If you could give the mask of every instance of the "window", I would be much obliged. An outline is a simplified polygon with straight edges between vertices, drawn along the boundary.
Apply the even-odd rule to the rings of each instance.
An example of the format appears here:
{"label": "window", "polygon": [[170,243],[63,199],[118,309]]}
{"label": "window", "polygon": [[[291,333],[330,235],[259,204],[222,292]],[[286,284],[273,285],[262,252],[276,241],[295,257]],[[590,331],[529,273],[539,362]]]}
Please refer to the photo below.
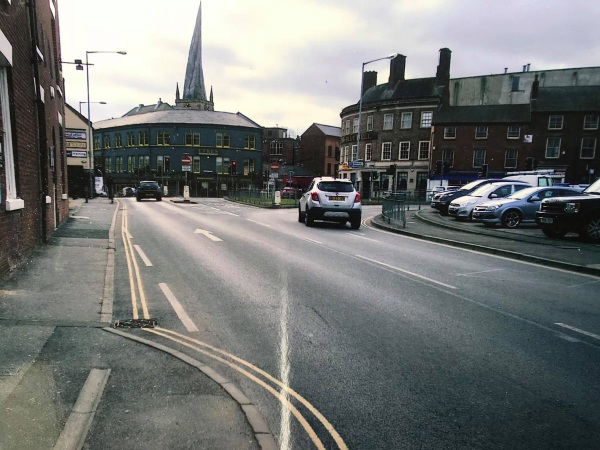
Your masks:
{"label": "window", "polygon": [[512,79],[511,91],[515,92],[518,91],[519,91],[520,77],[521,76],[513,76]]}
{"label": "window", "polygon": [[393,128],[393,114],[384,114],[383,130],[392,130]]}
{"label": "window", "polygon": [[408,129],[412,128],[412,112],[403,112],[401,115],[401,128],[404,129]]}
{"label": "window", "polygon": [[127,172],[129,173],[133,173],[135,169],[135,156],[128,156],[127,159]]}
{"label": "window", "polygon": [[[219,147],[230,147],[230,135],[227,133],[217,133],[216,136],[216,146]],[[282,143],[282,147],[283,149],[283,145]]]}
{"label": "window", "polygon": [[119,173],[123,172],[123,164],[122,157],[120,156],[116,157],[115,158],[115,170],[118,174]]}
{"label": "window", "polygon": [[192,172],[195,173],[200,173],[200,156],[193,156],[192,165]]}
{"label": "window", "polygon": [[487,139],[488,135],[488,127],[486,126],[476,126],[475,133],[475,138],[478,139]]}
{"label": "window", "polygon": [[482,166],[485,162],[486,150],[484,149],[475,149],[473,152],[473,167],[478,168]]}
{"label": "window", "polygon": [[170,145],[170,135],[168,132],[164,131],[158,131],[157,134],[157,145]]}
{"label": "window", "polygon": [[283,142],[277,141],[271,141],[270,144],[270,155],[275,155],[273,156],[282,155],[283,151]]}
{"label": "window", "polygon": [[330,159],[333,155],[333,150],[331,145],[328,145],[327,150],[327,157],[330,157]]}
{"label": "window", "polygon": [[255,149],[256,147],[256,136],[253,134],[247,134],[245,138],[245,147],[243,148],[250,149]]}
{"label": "window", "polygon": [[599,115],[597,114],[588,114],[590,115],[585,115],[584,122],[584,129],[587,130],[596,130],[598,129],[599,121]]}
{"label": "window", "polygon": [[367,131],[373,131],[373,115],[369,115],[367,118]]}
{"label": "window", "polygon": [[391,156],[392,144],[391,142],[386,142],[382,143],[382,153],[381,160],[383,161],[387,161],[391,160]]}
{"label": "window", "polygon": [[354,161],[358,159],[358,146],[356,145],[352,145],[352,157],[351,161]]}
{"label": "window", "polygon": [[190,132],[186,132],[185,139],[185,145],[188,146],[199,146],[200,144],[200,134],[198,133]]}
{"label": "window", "polygon": [[326,173],[328,176],[332,175],[332,167],[331,163],[327,163]]}
{"label": "window", "polygon": [[353,121],[353,133],[358,133],[358,122],[359,124],[358,118],[354,118]]}
{"label": "window", "polygon": [[425,111],[421,112],[421,125],[420,123],[421,128],[430,128],[432,124],[432,114],[434,114],[430,111]]}
{"label": "window", "polygon": [[404,142],[400,142],[399,147],[399,160],[409,160],[410,154],[410,143],[411,142],[408,141]]}
{"label": "window", "polygon": [[347,146],[345,146],[343,150],[342,161],[341,161],[342,163],[350,161],[349,160],[349,147]]}
{"label": "window", "polygon": [[104,136],[103,141],[103,148],[110,148],[110,136]]}
{"label": "window", "polygon": [[407,190],[408,174],[407,172],[399,172],[397,175],[397,190],[402,191],[403,191]]}
{"label": "window", "polygon": [[507,131],[507,138],[510,139],[518,139],[520,136],[520,126],[508,126]]}
{"label": "window", "polygon": [[122,146],[122,137],[120,133],[116,133],[115,136],[115,147],[117,148],[121,148]]}
{"label": "window", "polygon": [[419,148],[418,159],[421,160],[428,160],[429,158],[430,142],[428,141],[420,141],[419,144]]}
{"label": "window", "polygon": [[545,157],[548,158],[558,158],[560,153],[561,138],[549,137],[547,140]]}
{"label": "window", "polygon": [[345,135],[350,134],[350,120],[347,120],[345,123]]}
{"label": "window", "polygon": [[455,139],[456,137],[456,127],[454,126],[446,126],[444,129],[444,139]]}
{"label": "window", "polygon": [[373,144],[369,143],[365,145],[365,161],[371,161],[372,159],[372,145]]}
{"label": "window", "polygon": [[110,157],[104,157],[104,169],[106,173],[111,173],[112,171],[112,158]]}
{"label": "window", "polygon": [[129,132],[127,134],[127,146],[130,147],[135,145],[134,134],[135,133]]}
{"label": "window", "polygon": [[516,168],[517,166],[517,158],[518,154],[517,149],[506,149],[505,154],[505,160],[504,167],[507,168]]}
{"label": "window", "polygon": [[442,161],[446,163],[446,167],[443,169],[447,172],[451,166],[452,168],[454,164],[454,149],[450,148],[447,148],[442,150]]}
{"label": "window", "polygon": [[162,155],[157,155],[156,160],[156,169],[159,174],[162,174],[164,170],[164,160]]}
{"label": "window", "polygon": [[150,164],[149,159],[151,158],[147,155],[142,155],[138,156],[138,173],[141,177],[146,178],[150,169]]}
{"label": "window", "polygon": [[580,156],[581,159],[593,159],[595,156],[596,138],[592,137],[582,137]]}
{"label": "window", "polygon": [[563,127],[563,118],[565,118],[561,115],[551,115],[549,116],[548,129],[551,130],[561,130]]}
{"label": "window", "polygon": [[[139,146],[148,146],[149,144],[149,133],[146,131],[140,131],[138,134],[138,142]],[[133,134],[132,137],[133,139]]]}
{"label": "window", "polygon": [[[0,172],[4,172],[6,182],[5,186],[0,180],[0,189],[7,189],[4,191],[0,192],[0,200],[4,196],[5,200],[6,210],[18,210],[25,208],[25,201],[18,197],[17,185],[15,169],[16,168],[15,157],[15,153],[12,133],[14,124],[10,112],[9,105],[15,99],[11,95],[12,90],[9,88],[8,73],[9,69],[4,66],[0,66],[0,130],[0,155],[2,156],[3,166],[0,170]],[[2,239],[6,239],[3,234]]]}

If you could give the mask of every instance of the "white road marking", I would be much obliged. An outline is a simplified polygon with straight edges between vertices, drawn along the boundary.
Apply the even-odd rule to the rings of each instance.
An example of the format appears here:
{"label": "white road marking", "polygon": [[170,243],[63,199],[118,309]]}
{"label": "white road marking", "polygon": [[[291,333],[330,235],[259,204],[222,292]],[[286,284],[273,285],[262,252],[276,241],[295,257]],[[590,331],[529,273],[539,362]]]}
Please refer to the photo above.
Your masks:
{"label": "white road marking", "polygon": [[566,324],[560,323],[555,323],[555,325],[559,326],[584,335],[595,339],[600,340],[600,335],[595,334]]}
{"label": "white road marking", "polygon": [[139,245],[134,245],[134,247],[143,261],[146,266],[148,267],[153,266],[153,265],[149,259],[145,254]]}
{"label": "white road marking", "polygon": [[317,244],[318,245],[322,245],[322,242],[308,238],[298,235],[291,235],[302,240]]}
{"label": "white road marking", "polygon": [[488,270],[475,272],[465,273],[460,273],[454,274],[457,276],[465,276],[481,274],[486,273],[494,272],[498,271],[502,271],[505,269],[492,269]]}
{"label": "white road marking", "polygon": [[355,255],[356,257],[387,268],[403,273],[407,274],[414,277],[422,279],[428,282],[432,283],[451,289],[457,289],[457,287],[447,284],[438,281],[421,275],[416,273],[405,270],[382,262],[375,260],[359,255]]}
{"label": "white road marking", "polygon": [[223,240],[215,236],[209,231],[207,230],[197,229],[193,232],[196,234],[202,234],[209,238],[211,240],[215,242],[219,242]]}
{"label": "white road marking", "polygon": [[246,220],[265,227],[271,228],[271,225],[270,225],[263,223],[250,219],[246,219]]}
{"label": "white road marking", "polygon": [[195,332],[199,331],[199,330],[178,301],[166,283],[159,283],[159,286],[170,303],[181,321],[189,332]]}
{"label": "white road marking", "polygon": [[354,233],[350,232],[349,235],[352,236],[366,240],[374,242],[381,242],[375,239],[369,238],[365,236],[362,234]]}

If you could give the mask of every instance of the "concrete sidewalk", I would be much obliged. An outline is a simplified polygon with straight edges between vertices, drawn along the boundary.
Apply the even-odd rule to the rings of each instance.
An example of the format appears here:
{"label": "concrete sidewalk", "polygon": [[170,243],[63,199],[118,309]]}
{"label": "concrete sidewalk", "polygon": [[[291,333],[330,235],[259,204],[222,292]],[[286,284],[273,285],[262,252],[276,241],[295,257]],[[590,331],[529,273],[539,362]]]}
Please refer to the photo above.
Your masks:
{"label": "concrete sidewalk", "polygon": [[138,448],[277,448],[263,420],[257,433],[256,417],[248,417],[247,408],[201,369],[172,356],[156,346],[122,337],[127,331],[105,332],[112,322],[115,250],[114,227],[119,202],[112,204],[106,198],[84,199],[70,200],[70,218],[52,235],[47,244],[39,246],[27,261],[0,283],[0,449],[82,448]]}

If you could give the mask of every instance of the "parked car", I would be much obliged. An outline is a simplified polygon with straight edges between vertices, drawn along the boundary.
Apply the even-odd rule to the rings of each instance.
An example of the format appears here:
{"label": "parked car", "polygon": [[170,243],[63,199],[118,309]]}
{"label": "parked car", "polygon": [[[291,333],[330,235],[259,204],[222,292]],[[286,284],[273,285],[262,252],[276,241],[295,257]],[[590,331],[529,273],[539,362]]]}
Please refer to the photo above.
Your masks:
{"label": "parked car", "polygon": [[284,198],[297,199],[300,195],[300,189],[293,187],[284,187],[282,191],[281,192],[281,197]]}
{"label": "parked car", "polygon": [[130,197],[135,196],[136,192],[136,190],[132,187],[126,187],[122,189],[122,195],[125,197]]}
{"label": "parked car", "polygon": [[578,190],[564,187],[536,187],[538,186],[520,190],[504,198],[482,203],[474,208],[472,215],[472,220],[482,222],[484,225],[491,226],[498,224],[508,228],[516,228],[522,223],[535,223],[535,216],[540,207],[541,201],[548,198],[562,197],[570,195],[576,195],[580,193]]}
{"label": "parked car", "polygon": [[307,190],[300,198],[298,212],[298,221],[303,222],[308,226],[312,226],[315,220],[320,220],[333,222],[337,222],[344,226],[349,221],[353,229],[360,228],[362,210],[361,197],[350,180],[328,177],[319,177],[313,179]]}
{"label": "parked car", "polygon": [[162,200],[162,191],[160,186],[157,181],[141,181],[136,191],[136,200],[140,201],[145,198],[155,198],[157,202]]}
{"label": "parked car", "polygon": [[[447,215],[449,206],[452,201],[460,197],[468,195],[475,190],[484,185],[504,181],[501,179],[478,179],[467,184],[454,191],[447,191],[434,195],[434,196],[431,202],[431,207],[438,210],[443,215]],[[527,183],[523,182],[526,186],[530,186]]]}
{"label": "parked car", "polygon": [[434,186],[429,193],[429,200],[431,201],[435,195],[444,192],[454,191],[460,188],[460,186]]}
{"label": "parked car", "polygon": [[515,192],[531,186],[521,182],[499,182],[482,186],[466,196],[460,197],[452,201],[448,209],[448,214],[454,217],[458,220],[466,220],[470,219],[474,208],[480,204],[495,198],[503,198]]}
{"label": "parked car", "polygon": [[572,231],[577,232],[581,238],[589,240],[596,243],[600,243],[600,179],[594,182],[581,193],[579,195],[559,198],[552,198],[542,201],[540,209],[536,214],[536,222],[546,236],[553,237],[562,237]]}

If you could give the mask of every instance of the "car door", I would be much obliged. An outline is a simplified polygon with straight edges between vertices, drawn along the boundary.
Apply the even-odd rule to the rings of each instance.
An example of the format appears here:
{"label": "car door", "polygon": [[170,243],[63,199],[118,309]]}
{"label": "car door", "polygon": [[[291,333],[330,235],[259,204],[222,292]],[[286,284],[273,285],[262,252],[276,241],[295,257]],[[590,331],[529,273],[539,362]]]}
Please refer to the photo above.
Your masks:
{"label": "car door", "polygon": [[552,196],[552,189],[543,189],[532,195],[528,197],[527,201],[523,203],[522,207],[522,211],[523,215],[522,220],[530,222],[535,220],[535,213],[539,210],[540,206],[541,200],[548,198]]}

